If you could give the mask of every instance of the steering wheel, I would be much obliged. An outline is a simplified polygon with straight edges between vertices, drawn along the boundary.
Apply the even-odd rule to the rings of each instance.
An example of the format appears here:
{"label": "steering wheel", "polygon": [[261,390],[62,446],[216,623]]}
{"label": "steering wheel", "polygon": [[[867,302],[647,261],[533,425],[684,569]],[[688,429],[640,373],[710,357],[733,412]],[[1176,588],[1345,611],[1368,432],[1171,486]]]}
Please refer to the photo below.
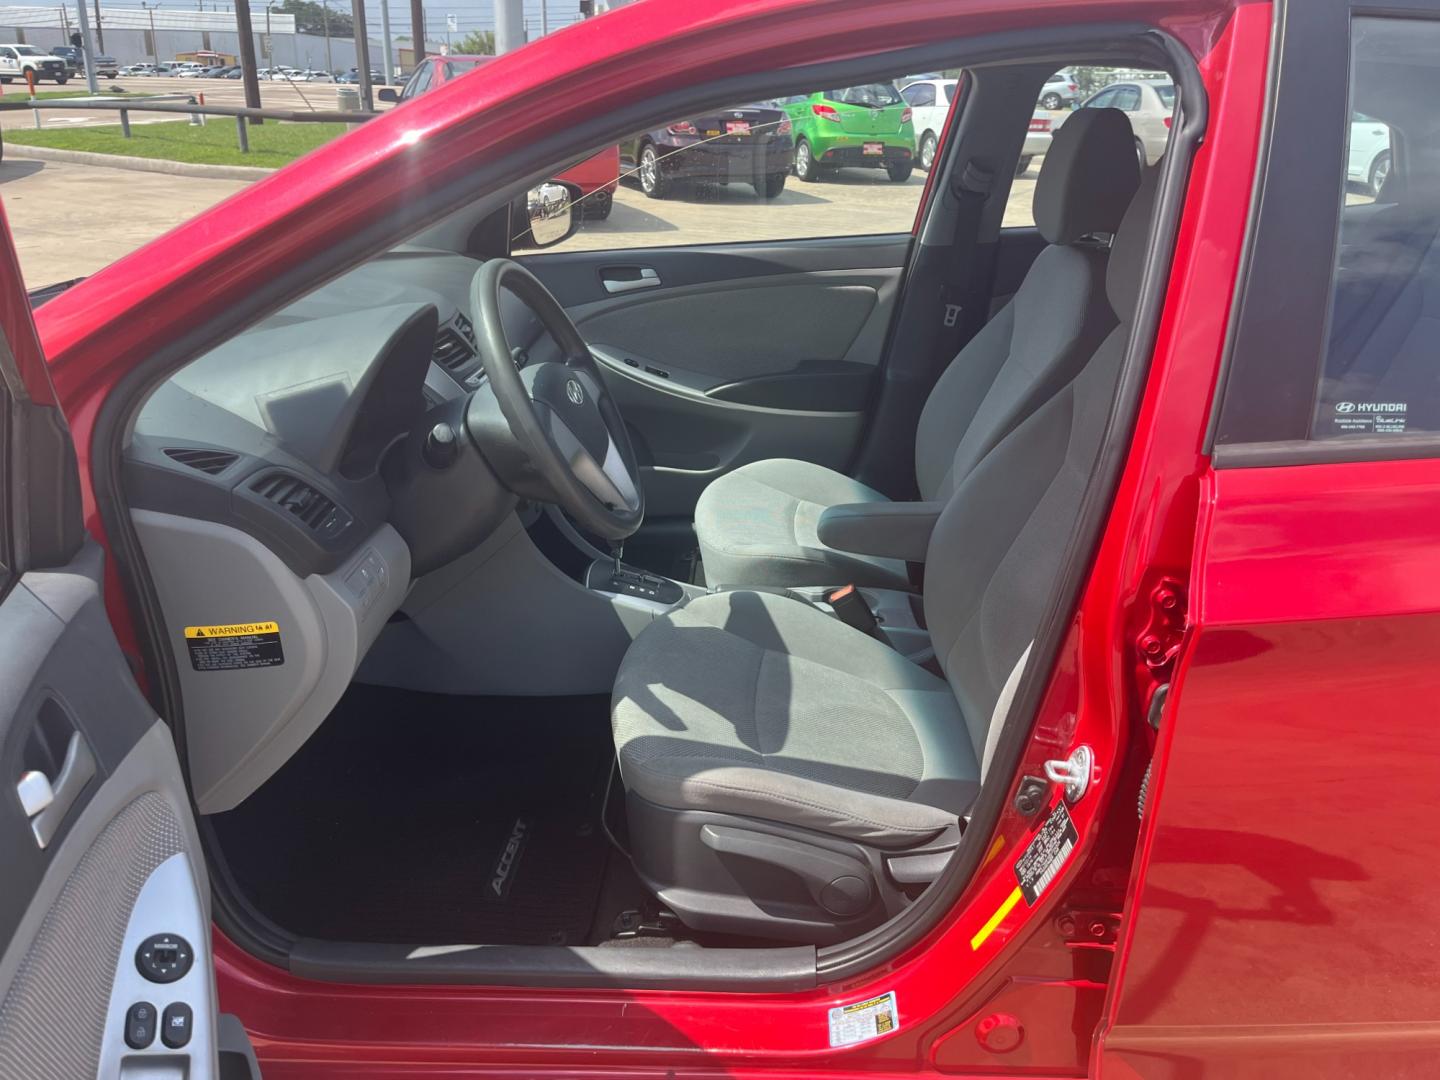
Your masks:
{"label": "steering wheel", "polygon": [[[559,505],[585,530],[607,540],[620,541],[637,531],[644,517],[644,497],[631,440],[619,411],[583,338],[559,302],[533,274],[511,259],[489,259],[472,280],[471,301],[477,341],[488,383],[473,393],[464,418],[470,435],[499,477],[515,494]],[[506,289],[529,307],[560,347],[563,361],[528,364],[525,351],[511,346],[501,316],[501,292]]]}

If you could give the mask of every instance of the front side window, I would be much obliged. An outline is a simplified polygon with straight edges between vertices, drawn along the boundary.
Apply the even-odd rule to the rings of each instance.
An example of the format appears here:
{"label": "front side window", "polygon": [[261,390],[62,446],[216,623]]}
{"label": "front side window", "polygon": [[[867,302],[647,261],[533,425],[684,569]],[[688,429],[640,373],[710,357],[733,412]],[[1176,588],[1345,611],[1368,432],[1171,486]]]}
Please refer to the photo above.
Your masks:
{"label": "front side window", "polygon": [[620,140],[616,149],[603,151],[554,175],[580,196],[581,228],[552,250],[607,250],[737,242],[762,242],[845,236],[902,234],[911,232],[925,183],[925,172],[943,129],[944,114],[931,79],[908,86],[910,91],[928,92],[929,107],[912,105],[895,82],[883,80],[850,87],[821,89],[758,101],[743,101],[670,120]]}
{"label": "front side window", "polygon": [[936,91],[933,83],[918,83],[904,89],[901,94],[910,105],[917,107],[924,107],[933,106],[936,101]]}
{"label": "front side window", "polygon": [[1140,92],[1138,87],[1126,85],[1116,88],[1114,95],[1109,105],[1114,108],[1129,112],[1138,110],[1140,103]]}
{"label": "front side window", "polygon": [[427,60],[422,62],[412,75],[411,78],[402,91],[401,100],[408,100],[426,91],[429,87],[433,77],[434,69],[432,62]]}

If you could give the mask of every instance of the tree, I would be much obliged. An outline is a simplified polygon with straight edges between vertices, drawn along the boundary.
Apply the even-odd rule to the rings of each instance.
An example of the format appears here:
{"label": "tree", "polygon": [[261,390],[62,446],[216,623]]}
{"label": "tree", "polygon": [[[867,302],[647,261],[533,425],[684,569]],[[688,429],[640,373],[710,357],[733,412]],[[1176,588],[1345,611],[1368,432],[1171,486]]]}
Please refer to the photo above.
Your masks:
{"label": "tree", "polygon": [[[326,14],[321,4],[310,0],[282,0],[275,10],[295,16],[297,32],[304,34],[320,35],[325,33],[326,25]],[[346,12],[339,10],[330,10],[328,14],[328,27],[330,35],[338,37],[353,37],[354,29],[352,17]]]}
{"label": "tree", "polygon": [[495,55],[495,41],[493,31],[474,31],[453,45],[453,52],[458,55]]}

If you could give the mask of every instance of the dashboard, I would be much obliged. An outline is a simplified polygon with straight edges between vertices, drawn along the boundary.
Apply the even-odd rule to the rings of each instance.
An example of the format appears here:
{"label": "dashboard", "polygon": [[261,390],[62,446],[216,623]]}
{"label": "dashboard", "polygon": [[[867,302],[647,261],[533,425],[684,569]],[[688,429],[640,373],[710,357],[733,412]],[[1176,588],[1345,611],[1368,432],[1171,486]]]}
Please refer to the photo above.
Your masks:
{"label": "dashboard", "polygon": [[[471,549],[504,519],[516,502],[476,453],[447,470],[429,469],[417,448],[435,424],[446,424],[463,440],[465,403],[485,381],[469,309],[470,288],[481,262],[452,252],[401,247],[325,285],[195,360],[158,387],[135,417],[125,450],[122,478],[130,516],[148,564],[183,694],[191,778],[201,812],[221,812],[238,804],[286,761],[333,709],[374,640],[402,603],[414,577]],[[543,354],[556,347],[527,307],[509,295],[501,314],[511,345]]]}

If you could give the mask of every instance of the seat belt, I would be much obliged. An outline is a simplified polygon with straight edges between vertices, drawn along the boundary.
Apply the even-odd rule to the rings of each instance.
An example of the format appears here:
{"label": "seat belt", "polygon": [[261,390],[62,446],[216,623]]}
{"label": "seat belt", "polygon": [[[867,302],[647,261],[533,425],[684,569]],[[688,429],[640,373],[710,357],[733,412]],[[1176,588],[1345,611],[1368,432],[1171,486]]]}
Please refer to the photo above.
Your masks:
{"label": "seat belt", "polygon": [[958,173],[949,188],[958,205],[954,230],[953,257],[945,267],[940,281],[937,344],[936,352],[942,371],[983,325],[988,315],[989,284],[996,243],[981,244],[980,237],[983,214],[994,185],[995,173],[973,158]]}

